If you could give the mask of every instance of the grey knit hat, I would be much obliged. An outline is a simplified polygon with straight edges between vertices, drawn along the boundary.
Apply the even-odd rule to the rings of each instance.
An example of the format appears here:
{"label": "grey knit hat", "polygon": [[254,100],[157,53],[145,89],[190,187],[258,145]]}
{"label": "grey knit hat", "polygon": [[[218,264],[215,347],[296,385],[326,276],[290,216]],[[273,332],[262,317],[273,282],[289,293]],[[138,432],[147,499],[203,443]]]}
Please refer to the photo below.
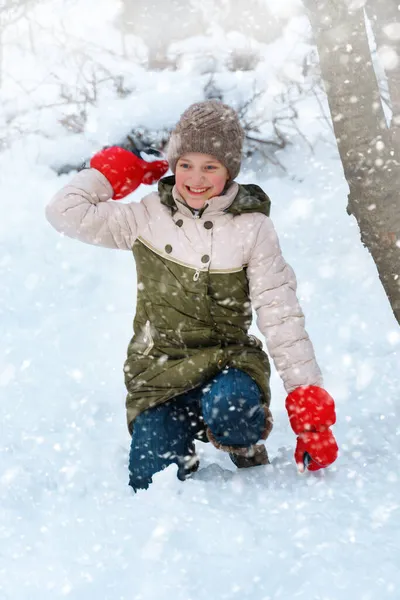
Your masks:
{"label": "grey knit hat", "polygon": [[174,174],[179,157],[186,153],[193,152],[198,152],[211,155],[218,159],[227,169],[231,180],[238,175],[241,163],[244,132],[240,124],[237,113],[230,106],[214,100],[210,100],[192,104],[182,115],[170,138],[167,151],[167,158],[171,169]]}

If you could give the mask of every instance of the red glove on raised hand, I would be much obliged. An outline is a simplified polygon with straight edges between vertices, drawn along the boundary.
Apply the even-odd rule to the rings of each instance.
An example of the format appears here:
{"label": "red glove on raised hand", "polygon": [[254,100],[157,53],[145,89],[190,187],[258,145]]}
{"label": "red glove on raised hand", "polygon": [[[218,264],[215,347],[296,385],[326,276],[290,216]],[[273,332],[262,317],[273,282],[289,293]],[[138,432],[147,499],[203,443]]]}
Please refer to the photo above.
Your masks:
{"label": "red glove on raised hand", "polygon": [[295,452],[295,459],[300,471],[304,471],[306,467],[312,472],[328,466],[336,460],[338,453],[338,447],[335,439],[329,427],[336,422],[335,405],[333,398],[322,388],[315,386],[298,387],[286,397],[286,407],[292,428],[297,436],[297,444]]}
{"label": "red glove on raised hand", "polygon": [[95,154],[90,161],[90,167],[94,168],[101,172],[107,179],[111,185],[114,191],[113,200],[120,200],[132,192],[142,183],[149,185],[159,180],[167,171],[169,167],[168,162],[163,160],[159,160],[152,162],[148,162],[138,157],[134,153],[117,146],[113,146],[104,149]]}

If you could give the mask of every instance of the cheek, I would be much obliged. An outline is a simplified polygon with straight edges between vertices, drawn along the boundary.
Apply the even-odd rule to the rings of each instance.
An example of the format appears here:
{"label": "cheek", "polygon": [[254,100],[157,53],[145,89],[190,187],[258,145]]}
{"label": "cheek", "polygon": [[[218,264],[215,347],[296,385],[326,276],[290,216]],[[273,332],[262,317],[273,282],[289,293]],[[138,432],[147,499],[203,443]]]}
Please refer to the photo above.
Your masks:
{"label": "cheek", "polygon": [[209,178],[210,179],[214,187],[216,192],[219,193],[224,189],[227,179],[227,177],[223,174],[216,174]]}
{"label": "cheek", "polygon": [[175,183],[177,188],[180,193],[184,190],[184,185],[185,173],[177,171],[175,175]]}

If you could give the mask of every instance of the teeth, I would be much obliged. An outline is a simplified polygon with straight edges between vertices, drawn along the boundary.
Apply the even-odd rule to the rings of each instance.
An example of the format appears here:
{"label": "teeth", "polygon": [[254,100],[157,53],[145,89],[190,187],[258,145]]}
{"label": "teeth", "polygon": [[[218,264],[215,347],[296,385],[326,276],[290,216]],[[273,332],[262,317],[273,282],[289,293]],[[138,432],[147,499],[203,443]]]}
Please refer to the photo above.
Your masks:
{"label": "teeth", "polygon": [[208,189],[206,188],[190,188],[189,187],[190,191],[197,193],[205,192]]}

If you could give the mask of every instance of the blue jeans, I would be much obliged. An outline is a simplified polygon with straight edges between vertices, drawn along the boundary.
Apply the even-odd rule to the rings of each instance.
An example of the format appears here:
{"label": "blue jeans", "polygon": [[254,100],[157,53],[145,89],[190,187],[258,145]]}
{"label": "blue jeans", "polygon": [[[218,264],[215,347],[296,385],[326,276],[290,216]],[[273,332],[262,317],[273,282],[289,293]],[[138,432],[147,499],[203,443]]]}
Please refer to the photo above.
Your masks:
{"label": "blue jeans", "polygon": [[134,423],[129,459],[129,485],[135,490],[148,488],[154,474],[174,463],[178,465],[178,478],[183,481],[191,471],[197,468],[194,452],[194,439],[203,435],[208,426],[216,440],[224,445],[243,447],[249,447],[259,440],[265,427],[265,414],[261,401],[261,391],[253,379],[247,374],[237,369],[230,368],[223,371],[205,385],[178,396],[163,404],[147,410],[137,417]]}

